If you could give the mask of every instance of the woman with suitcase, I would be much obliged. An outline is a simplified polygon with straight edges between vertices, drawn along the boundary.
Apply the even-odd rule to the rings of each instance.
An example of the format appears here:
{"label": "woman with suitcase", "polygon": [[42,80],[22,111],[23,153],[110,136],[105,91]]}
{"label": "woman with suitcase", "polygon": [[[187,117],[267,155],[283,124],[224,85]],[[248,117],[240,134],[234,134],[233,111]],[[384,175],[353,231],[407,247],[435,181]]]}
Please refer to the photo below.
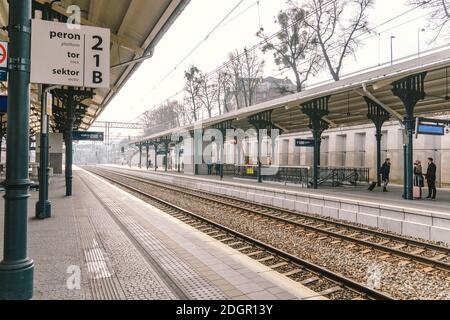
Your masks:
{"label": "woman with suitcase", "polygon": [[414,165],[414,180],[413,195],[414,199],[422,199],[422,189],[424,186],[424,182],[423,171],[421,163],[418,159]]}

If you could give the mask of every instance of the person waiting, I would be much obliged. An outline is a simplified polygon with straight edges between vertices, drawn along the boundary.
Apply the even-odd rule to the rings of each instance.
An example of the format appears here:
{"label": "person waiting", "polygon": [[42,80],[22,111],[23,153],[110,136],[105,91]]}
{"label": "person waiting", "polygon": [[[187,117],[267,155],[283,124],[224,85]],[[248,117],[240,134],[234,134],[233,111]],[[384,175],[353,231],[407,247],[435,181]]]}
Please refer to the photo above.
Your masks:
{"label": "person waiting", "polygon": [[436,195],[437,191],[436,186],[436,174],[437,168],[434,162],[434,158],[428,158],[428,166],[426,175],[427,184],[429,189],[429,193],[427,199],[432,199],[432,200],[436,199]]}
{"label": "person waiting", "polygon": [[419,188],[419,193],[415,198],[421,199],[422,195],[422,189],[424,186],[423,170],[422,168],[421,161],[417,160],[414,165],[414,186]]}
{"label": "person waiting", "polygon": [[383,192],[388,192],[387,187],[389,183],[390,175],[391,162],[389,158],[387,158],[382,166],[380,170],[380,173],[382,177],[382,180],[384,184],[383,188]]}

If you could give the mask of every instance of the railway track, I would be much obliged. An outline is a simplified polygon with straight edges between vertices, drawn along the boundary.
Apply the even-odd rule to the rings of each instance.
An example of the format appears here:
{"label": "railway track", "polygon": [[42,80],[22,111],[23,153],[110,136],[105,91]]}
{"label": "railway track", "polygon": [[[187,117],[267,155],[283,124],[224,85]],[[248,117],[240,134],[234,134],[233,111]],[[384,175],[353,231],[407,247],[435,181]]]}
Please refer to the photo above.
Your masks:
{"label": "railway track", "polygon": [[[165,184],[138,177],[134,175],[126,174],[108,170],[109,173],[121,175],[123,177],[183,194],[194,199],[201,199],[210,203],[230,207],[239,210],[249,218],[257,218],[261,217],[272,220],[304,230],[310,237],[315,233],[317,237],[325,236],[336,245],[348,246],[348,242],[355,243],[361,247],[375,249],[386,253],[399,259],[403,264],[416,262],[425,265],[423,269],[436,268],[445,271],[450,271],[450,249],[444,246],[387,233],[321,217],[289,211],[274,207],[236,199],[225,195],[216,195],[172,185]],[[381,257],[387,258],[387,254]]]}
{"label": "railway track", "polygon": [[268,266],[274,270],[299,282],[322,296],[332,299],[374,299],[393,300],[392,296],[355,281],[344,276],[286,252],[260,240],[254,238],[193,212],[187,210],[143,190],[137,186],[131,186],[129,182],[123,180],[127,178],[142,184],[147,182],[135,177],[109,171],[89,168],[89,171],[109,181],[134,194],[165,212],[211,236],[250,257]]}

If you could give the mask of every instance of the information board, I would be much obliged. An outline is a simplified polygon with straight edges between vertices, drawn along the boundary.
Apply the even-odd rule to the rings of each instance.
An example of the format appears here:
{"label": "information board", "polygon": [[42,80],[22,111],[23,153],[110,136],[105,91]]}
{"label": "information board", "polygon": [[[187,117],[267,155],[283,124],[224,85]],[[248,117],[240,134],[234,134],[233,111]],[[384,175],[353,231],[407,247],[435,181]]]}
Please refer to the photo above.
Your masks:
{"label": "information board", "polygon": [[74,131],[72,135],[73,140],[76,141],[97,141],[101,142],[104,141],[104,133],[102,132],[88,132],[78,131]]}
{"label": "information board", "polygon": [[66,23],[38,20],[32,20],[32,27],[31,56],[31,82],[43,84],[64,85],[77,87],[100,88],[109,88],[110,72],[110,30],[96,27],[82,26],[78,29],[69,29]]}
{"label": "information board", "polygon": [[445,133],[445,126],[436,125],[426,124],[419,124],[418,127],[418,133],[421,134],[428,135],[432,135],[443,136]]}
{"label": "information board", "polygon": [[310,139],[295,139],[295,146],[298,147],[314,147],[315,143],[314,140]]}

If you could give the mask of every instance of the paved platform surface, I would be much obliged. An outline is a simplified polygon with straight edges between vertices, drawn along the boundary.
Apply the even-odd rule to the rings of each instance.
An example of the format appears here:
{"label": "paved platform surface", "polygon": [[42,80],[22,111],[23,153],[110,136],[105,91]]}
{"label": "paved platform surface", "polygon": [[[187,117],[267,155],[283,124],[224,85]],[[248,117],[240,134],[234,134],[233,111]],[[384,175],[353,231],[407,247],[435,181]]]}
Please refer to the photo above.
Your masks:
{"label": "paved platform surface", "polygon": [[[321,299],[317,294],[208,236],[96,177],[82,170],[74,170],[74,197],[65,198],[64,177],[53,177],[50,189],[53,218],[41,221],[34,219],[34,207],[38,194],[32,191],[29,203],[29,255],[35,262],[35,286],[34,299],[192,299],[196,300],[235,299]],[[4,211],[3,197],[0,201],[0,254],[2,250]]]}

